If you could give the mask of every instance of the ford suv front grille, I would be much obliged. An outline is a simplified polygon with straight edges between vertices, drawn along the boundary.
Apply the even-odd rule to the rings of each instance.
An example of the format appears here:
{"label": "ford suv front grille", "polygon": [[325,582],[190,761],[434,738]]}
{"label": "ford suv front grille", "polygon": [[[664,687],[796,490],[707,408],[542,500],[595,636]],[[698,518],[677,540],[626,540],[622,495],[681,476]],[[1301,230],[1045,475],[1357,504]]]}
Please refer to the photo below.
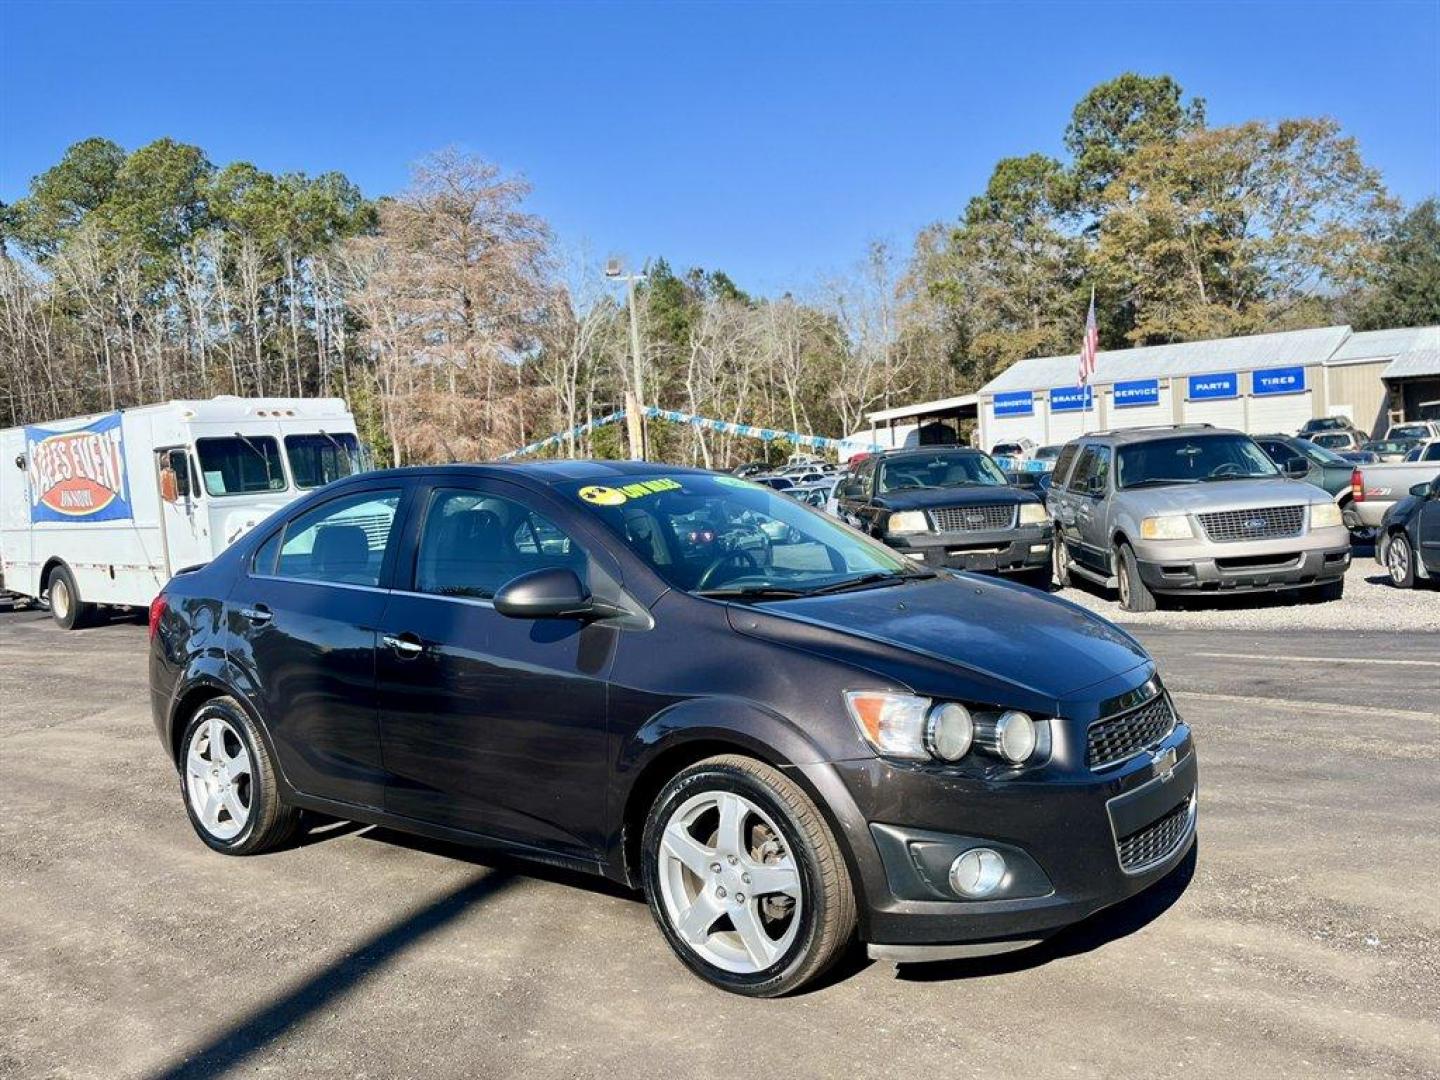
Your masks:
{"label": "ford suv front grille", "polygon": [[1173,853],[1188,835],[1194,798],[1194,794],[1158,820],[1118,841],[1117,850],[1122,868],[1128,872],[1134,873],[1162,861]]}
{"label": "ford suv front grille", "polygon": [[971,532],[1007,529],[1014,526],[1018,507],[1014,504],[984,504],[978,505],[933,509],[929,511],[936,529],[943,532]]}
{"label": "ford suv front grille", "polygon": [[1301,534],[1305,509],[1301,506],[1285,506],[1254,509],[1201,513],[1197,515],[1209,539],[1214,542],[1238,542],[1252,540],[1295,537]]}
{"label": "ford suv front grille", "polygon": [[1167,696],[1161,693],[1149,701],[1129,711],[1091,723],[1088,734],[1087,763],[1092,770],[1102,769],[1126,759],[1160,742],[1174,730],[1175,714]]}

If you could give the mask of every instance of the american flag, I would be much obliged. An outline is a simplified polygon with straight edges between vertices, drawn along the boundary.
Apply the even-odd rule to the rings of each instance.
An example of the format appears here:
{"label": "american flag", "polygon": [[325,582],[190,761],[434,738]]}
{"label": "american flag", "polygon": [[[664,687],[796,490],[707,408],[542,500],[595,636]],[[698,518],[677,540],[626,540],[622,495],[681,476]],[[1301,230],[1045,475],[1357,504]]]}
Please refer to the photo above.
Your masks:
{"label": "american flag", "polygon": [[1083,341],[1079,356],[1079,382],[1081,386],[1087,385],[1091,377],[1095,374],[1098,345],[1098,329],[1095,312],[1094,288],[1092,294],[1086,321]]}

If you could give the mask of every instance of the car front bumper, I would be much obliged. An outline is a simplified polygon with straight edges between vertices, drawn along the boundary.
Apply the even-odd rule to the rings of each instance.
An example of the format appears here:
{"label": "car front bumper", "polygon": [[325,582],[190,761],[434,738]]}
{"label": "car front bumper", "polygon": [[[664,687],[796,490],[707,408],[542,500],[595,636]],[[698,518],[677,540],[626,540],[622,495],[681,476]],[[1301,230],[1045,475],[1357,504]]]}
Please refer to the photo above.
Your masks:
{"label": "car front bumper", "polygon": [[[1177,727],[1156,747],[1104,772],[996,782],[952,779],[929,768],[913,768],[879,759],[834,764],[848,790],[859,797],[871,843],[856,854],[878,853],[879,872],[860,867],[865,889],[862,929],[870,956],[903,962],[995,954],[1027,946],[1156,884],[1185,860],[1195,841],[1198,806],[1198,763],[1189,727],[1177,719]],[[998,899],[966,900],[950,889],[945,872],[952,860],[971,847],[990,847],[1006,857],[1008,871]],[[1161,828],[1169,838],[1163,850],[1130,870],[1121,865],[1120,845]]]}
{"label": "car front bumper", "polygon": [[1051,559],[1052,526],[1046,523],[993,531],[920,533],[884,537],[886,543],[909,558],[933,568],[1012,573],[1049,567]]}
{"label": "car front bumper", "polygon": [[1312,530],[1302,536],[1222,544],[1203,540],[1138,542],[1134,548],[1140,576],[1149,589],[1156,594],[1191,594],[1272,591],[1323,584],[1342,578],[1351,561],[1350,531],[1342,525]]}

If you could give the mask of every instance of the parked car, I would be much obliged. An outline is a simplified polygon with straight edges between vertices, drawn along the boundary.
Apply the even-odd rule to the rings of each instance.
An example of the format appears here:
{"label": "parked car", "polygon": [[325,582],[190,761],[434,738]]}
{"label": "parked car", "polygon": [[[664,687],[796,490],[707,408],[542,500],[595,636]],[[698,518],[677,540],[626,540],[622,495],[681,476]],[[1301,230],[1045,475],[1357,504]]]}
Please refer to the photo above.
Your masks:
{"label": "parked car", "polygon": [[1414,484],[1406,497],[1393,504],[1386,512],[1377,531],[1375,559],[1383,566],[1396,586],[1411,589],[1421,580],[1433,583],[1440,579],[1440,474],[1427,482]]}
{"label": "parked car", "polygon": [[1406,497],[1414,485],[1427,483],[1440,472],[1440,438],[1418,446],[1403,462],[1357,466],[1352,476],[1353,507],[1357,520],[1367,528],[1378,528],[1385,514],[1393,504]]}
{"label": "parked car", "polygon": [[1432,420],[1423,420],[1419,421],[1409,421],[1392,425],[1386,433],[1385,439],[1389,440],[1400,439],[1409,440],[1419,443],[1440,439],[1440,421]]}
{"label": "parked car", "polygon": [[1339,506],[1328,495],[1300,479],[1309,471],[1297,459],[1282,472],[1256,443],[1243,433],[1202,425],[1100,431],[1069,443],[1053,474],[1047,504],[1056,526],[1055,578],[1063,587],[1073,573],[1117,591],[1123,610],[1153,611],[1157,596],[1312,589],[1323,599],[1339,599],[1352,553]]}
{"label": "parked car", "polygon": [[1317,431],[1305,437],[1320,447],[1341,453],[1360,451],[1363,446],[1363,438],[1357,433],[1349,430],[1337,431]]}
{"label": "parked car", "polygon": [[835,491],[839,517],[927,566],[1027,574],[1035,584],[1048,585],[1051,532],[1049,520],[1039,496],[1011,485],[995,461],[977,449],[961,447],[936,447],[920,450],[892,451],[865,459],[847,474]]}
{"label": "parked car", "polygon": [[[1313,439],[1316,434],[1341,432],[1348,433],[1356,437],[1357,441],[1363,441],[1366,437],[1364,433],[1359,430],[1349,418],[1338,416],[1329,416],[1306,421],[1297,434],[1299,438]],[[1323,442],[1319,445],[1328,445]]]}
{"label": "parked car", "polygon": [[1353,465],[1345,458],[1306,439],[1280,434],[1264,434],[1254,436],[1255,441],[1277,467],[1284,471],[1291,461],[1304,461],[1306,473],[1302,478],[1296,469],[1291,475],[1323,489],[1344,509],[1352,498],[1351,480],[1353,475]]}
{"label": "parked car", "polygon": [[1406,439],[1384,439],[1367,441],[1360,449],[1372,455],[1377,462],[1403,461],[1410,452],[1421,444],[1416,440]]}
{"label": "parked car", "polygon": [[1033,455],[1033,461],[1046,464],[1048,468],[1053,469],[1054,464],[1063,448],[1064,444],[1056,444],[1039,447]]}
{"label": "parked car", "polygon": [[778,491],[785,491],[795,486],[795,481],[787,477],[779,476],[762,475],[753,477],[754,481]]}
{"label": "parked car", "polygon": [[822,511],[826,510],[838,481],[838,477],[831,476],[815,482],[798,484],[784,493],[814,508]]}
{"label": "parked car", "polygon": [[[814,980],[859,936],[872,957],[907,961],[983,955],[1021,948],[1157,883],[1187,858],[1195,837],[1197,770],[1194,742],[1145,650],[1130,636],[1094,614],[1018,585],[935,573],[768,488],[727,476],[639,463],[561,463],[404,469],[340,482],[284,509],[203,568],[176,576],[150,608],[149,674],[154,721],[193,829],[210,849],[235,856],[271,850],[295,834],[302,809],[434,838],[496,847],[644,889],[661,934],[687,968],[717,987],[752,996],[777,996]],[[769,519],[798,537],[763,557],[728,541]],[[356,513],[385,521],[369,532],[341,523]],[[615,952],[599,944],[583,961],[593,971]],[[689,539],[699,521],[712,523],[713,536]]]}
{"label": "parked car", "polygon": [[998,443],[993,446],[991,452],[992,457],[1020,461],[1029,460],[1036,450],[1035,444],[1026,438],[1018,441],[1004,442]]}
{"label": "parked car", "polygon": [[732,470],[732,475],[744,478],[750,477],[767,472],[770,466],[763,462],[749,462],[741,465]]}

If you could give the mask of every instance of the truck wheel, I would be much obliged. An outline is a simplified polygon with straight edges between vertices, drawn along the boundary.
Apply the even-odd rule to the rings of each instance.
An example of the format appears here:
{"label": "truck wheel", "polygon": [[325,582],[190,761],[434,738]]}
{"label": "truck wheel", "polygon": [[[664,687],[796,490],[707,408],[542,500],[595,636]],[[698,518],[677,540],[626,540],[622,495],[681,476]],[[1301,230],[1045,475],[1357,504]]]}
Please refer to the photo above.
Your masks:
{"label": "truck wheel", "polygon": [[1118,576],[1120,605],[1123,610],[1131,612],[1148,612],[1156,610],[1157,606],[1156,598],[1141,578],[1137,561],[1131,547],[1125,543],[1121,543],[1117,549]]}
{"label": "truck wheel", "polygon": [[1408,537],[1402,530],[1391,535],[1387,548],[1385,561],[1388,574],[1393,585],[1402,588],[1413,588],[1416,581],[1414,553]]}
{"label": "truck wheel", "polygon": [[62,629],[69,630],[84,626],[90,617],[92,606],[83,602],[71,572],[65,565],[59,565],[50,574],[47,592],[50,609],[53,619]]}
{"label": "truck wheel", "polygon": [[1062,590],[1070,586],[1070,575],[1066,550],[1063,540],[1056,536],[1052,542],[1052,575],[1057,587]]}

